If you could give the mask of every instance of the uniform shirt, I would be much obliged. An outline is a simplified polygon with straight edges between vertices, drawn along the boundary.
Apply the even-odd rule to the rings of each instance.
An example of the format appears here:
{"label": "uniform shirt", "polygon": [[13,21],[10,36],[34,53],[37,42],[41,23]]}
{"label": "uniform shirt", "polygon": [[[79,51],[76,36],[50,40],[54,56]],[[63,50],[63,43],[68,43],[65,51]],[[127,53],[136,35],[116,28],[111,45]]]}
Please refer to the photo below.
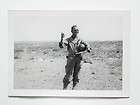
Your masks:
{"label": "uniform shirt", "polygon": [[74,38],[70,37],[66,39],[63,41],[63,43],[66,47],[67,46],[68,55],[70,56],[75,54],[78,53],[77,48],[79,45],[80,44],[82,43],[86,45],[88,51],[89,47],[89,44],[85,42],[79,38],[77,37],[73,39]]}

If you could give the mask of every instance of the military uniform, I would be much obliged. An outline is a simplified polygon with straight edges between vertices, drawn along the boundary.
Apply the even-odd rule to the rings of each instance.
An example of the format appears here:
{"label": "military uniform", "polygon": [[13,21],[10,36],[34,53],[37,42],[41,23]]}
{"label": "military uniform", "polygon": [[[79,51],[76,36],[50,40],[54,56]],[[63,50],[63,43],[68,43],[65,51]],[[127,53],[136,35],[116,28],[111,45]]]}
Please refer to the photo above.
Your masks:
{"label": "military uniform", "polygon": [[[80,52],[79,49],[78,50],[80,44],[84,44],[86,49],[84,50],[88,50],[89,46],[88,44],[77,37],[75,38],[70,37],[64,40],[62,45],[61,47],[62,49],[63,45],[67,46],[68,56],[66,57],[67,59],[67,63],[65,67],[65,73],[66,73],[63,80],[63,85],[64,85],[63,87],[64,89],[67,88],[67,87],[70,82],[70,77],[73,76],[73,88],[79,81],[78,74],[81,68],[81,63],[82,57],[81,53],[78,52]],[[83,49],[82,53],[84,51]]]}

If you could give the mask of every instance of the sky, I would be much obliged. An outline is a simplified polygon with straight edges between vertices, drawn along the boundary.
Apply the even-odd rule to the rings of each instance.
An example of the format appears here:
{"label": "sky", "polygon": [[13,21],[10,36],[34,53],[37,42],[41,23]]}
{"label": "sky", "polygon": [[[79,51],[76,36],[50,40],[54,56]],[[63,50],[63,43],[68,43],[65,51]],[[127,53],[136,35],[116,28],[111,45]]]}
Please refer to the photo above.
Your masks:
{"label": "sky", "polygon": [[9,11],[8,18],[9,34],[13,36],[14,37],[14,41],[59,41],[61,36],[61,32],[65,33],[65,38],[71,36],[71,26],[76,24],[79,28],[80,33],[78,35],[81,39],[91,41],[102,40],[100,41],[113,40],[122,40],[123,31],[122,26],[123,28],[123,18],[119,15],[112,12],[88,11],[28,11],[30,10],[22,11],[20,10],[16,11],[12,10],[14,11]]}

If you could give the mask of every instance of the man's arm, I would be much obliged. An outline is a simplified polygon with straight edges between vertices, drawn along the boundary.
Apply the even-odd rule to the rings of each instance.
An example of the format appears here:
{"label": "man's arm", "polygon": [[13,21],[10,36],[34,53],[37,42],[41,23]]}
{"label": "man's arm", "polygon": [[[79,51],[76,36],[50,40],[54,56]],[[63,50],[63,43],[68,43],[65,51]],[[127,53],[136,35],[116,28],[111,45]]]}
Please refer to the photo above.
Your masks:
{"label": "man's arm", "polygon": [[61,48],[65,48],[63,47],[68,45],[68,41],[65,39],[64,41],[64,33],[61,33],[61,41],[59,43],[59,47]]}
{"label": "man's arm", "polygon": [[68,45],[68,43],[66,39],[64,40],[63,40],[59,42],[59,47],[61,48],[65,48],[63,47]]}

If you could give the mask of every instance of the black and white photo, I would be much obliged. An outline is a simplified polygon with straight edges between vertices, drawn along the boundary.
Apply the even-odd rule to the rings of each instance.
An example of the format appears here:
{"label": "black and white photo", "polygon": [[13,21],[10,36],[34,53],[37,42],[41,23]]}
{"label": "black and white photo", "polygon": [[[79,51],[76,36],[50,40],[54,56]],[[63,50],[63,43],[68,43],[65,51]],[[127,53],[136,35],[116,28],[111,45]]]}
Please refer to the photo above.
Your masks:
{"label": "black and white photo", "polygon": [[9,75],[10,75],[9,92],[10,96],[14,95],[21,96],[27,95],[28,96],[32,95],[37,96],[63,96],[86,97],[128,97],[128,79],[129,65],[128,58],[128,54],[129,18],[129,12],[127,11],[72,11],[59,11],[19,10],[9,10],[8,15],[8,19],[10,43],[10,62],[12,62],[10,66]]}

